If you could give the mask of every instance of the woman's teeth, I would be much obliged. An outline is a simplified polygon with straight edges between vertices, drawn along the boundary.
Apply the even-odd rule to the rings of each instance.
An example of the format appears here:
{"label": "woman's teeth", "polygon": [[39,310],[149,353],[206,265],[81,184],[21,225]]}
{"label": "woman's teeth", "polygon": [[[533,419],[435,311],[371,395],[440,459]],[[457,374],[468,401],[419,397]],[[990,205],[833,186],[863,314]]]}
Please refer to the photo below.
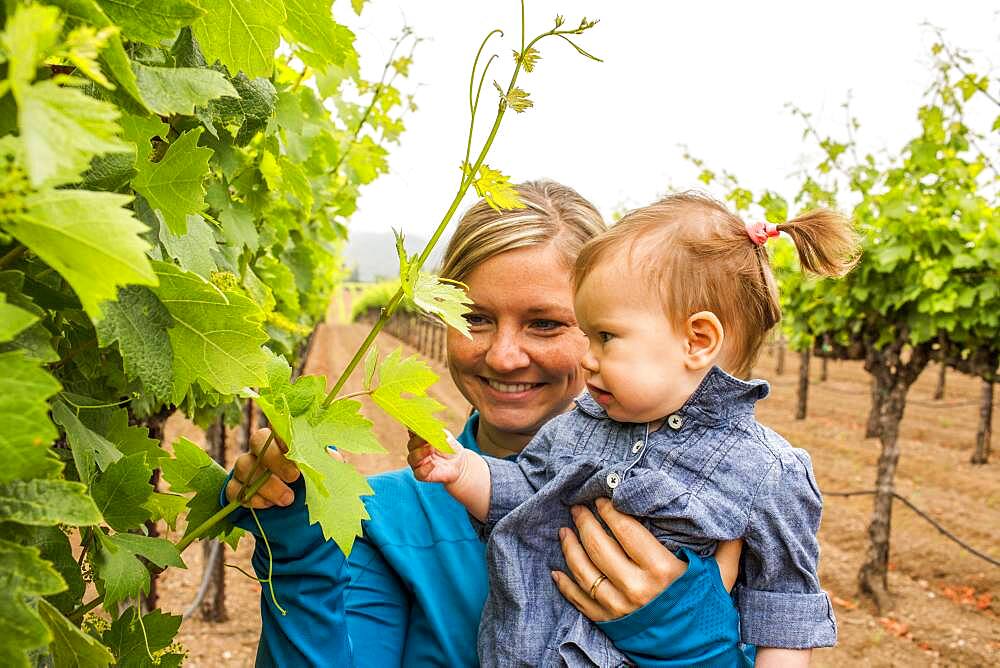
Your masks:
{"label": "woman's teeth", "polygon": [[507,393],[516,393],[526,391],[534,387],[535,383],[520,383],[516,384],[504,383],[491,379],[486,379],[486,381],[490,387],[500,392]]}

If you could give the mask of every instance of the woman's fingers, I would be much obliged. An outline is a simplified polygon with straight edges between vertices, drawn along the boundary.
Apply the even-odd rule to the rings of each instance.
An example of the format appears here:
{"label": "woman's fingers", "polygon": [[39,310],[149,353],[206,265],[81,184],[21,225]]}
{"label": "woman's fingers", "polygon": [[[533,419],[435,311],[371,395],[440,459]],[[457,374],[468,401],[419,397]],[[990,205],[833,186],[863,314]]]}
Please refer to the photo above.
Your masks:
{"label": "woman's fingers", "polygon": [[285,482],[292,482],[298,479],[300,472],[297,466],[285,457],[288,448],[276,435],[271,444],[264,450],[272,431],[267,428],[258,429],[251,437],[250,442],[251,452],[261,459],[261,465],[272,472]]}
{"label": "woman's fingers", "polygon": [[585,616],[592,621],[598,622],[613,619],[604,608],[577,584],[574,579],[559,571],[552,571],[552,577],[561,594]]}
{"label": "woman's fingers", "polygon": [[602,519],[612,532],[620,545],[632,560],[641,568],[646,567],[658,560],[663,552],[668,552],[650,531],[632,516],[622,513],[615,508],[608,498],[599,498],[594,502]]}
{"label": "woman's fingers", "polygon": [[733,540],[720,542],[716,550],[715,556],[719,569],[721,578],[727,591],[731,591],[735,583],[739,569],[739,565],[742,548],[742,540]]}
{"label": "woman's fingers", "polygon": [[590,510],[582,506],[573,506],[572,513],[582,545],[593,564],[611,580],[617,586],[621,587],[625,581],[635,577],[638,569],[615,539],[606,532],[604,528]]}
{"label": "woman's fingers", "polygon": [[609,618],[619,617],[631,610],[633,606],[629,606],[628,602],[608,573],[600,569],[590,558],[574,532],[567,528],[561,528],[560,533],[561,546],[569,569],[579,587],[585,590],[589,598],[590,591],[601,576],[605,575],[607,579],[601,582],[595,590],[594,600],[603,608],[610,613]]}
{"label": "woman's fingers", "polygon": [[[286,484],[273,475],[268,479],[251,499],[249,505],[253,508],[267,508],[275,505],[284,506],[291,504],[294,499],[294,493]],[[226,492],[227,498],[231,501],[237,498],[244,486],[244,482],[252,472],[256,459],[252,454],[244,454],[238,458],[234,467],[234,475],[227,485]]]}

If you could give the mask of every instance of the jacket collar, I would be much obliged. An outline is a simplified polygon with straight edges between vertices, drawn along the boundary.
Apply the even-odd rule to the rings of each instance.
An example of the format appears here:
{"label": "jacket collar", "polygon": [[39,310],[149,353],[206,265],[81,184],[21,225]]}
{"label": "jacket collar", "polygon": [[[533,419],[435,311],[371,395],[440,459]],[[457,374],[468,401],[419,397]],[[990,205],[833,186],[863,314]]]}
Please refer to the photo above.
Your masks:
{"label": "jacket collar", "polygon": [[[680,409],[674,413],[703,424],[711,425],[720,423],[740,415],[753,415],[755,403],[769,395],[770,387],[766,381],[759,379],[746,381],[735,378],[717,366],[713,366],[694,392]],[[596,419],[610,419],[603,407],[599,405],[585,389],[575,400],[576,406],[584,413]]]}

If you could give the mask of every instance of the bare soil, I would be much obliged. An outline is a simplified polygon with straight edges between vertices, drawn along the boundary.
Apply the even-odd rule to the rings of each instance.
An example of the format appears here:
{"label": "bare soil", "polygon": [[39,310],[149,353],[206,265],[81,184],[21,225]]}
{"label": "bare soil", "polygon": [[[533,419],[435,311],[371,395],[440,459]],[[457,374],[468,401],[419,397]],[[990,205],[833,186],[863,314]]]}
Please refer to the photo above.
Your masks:
{"label": "bare soil", "polygon": [[[866,666],[1000,666],[1000,569],[966,552],[898,502],[894,508],[889,582],[896,601],[894,610],[881,617],[857,592],[856,575],[865,555],[872,498],[827,496],[821,531],[821,580],[834,600],[840,631],[839,646],[814,653],[813,665],[821,667]],[[970,464],[978,417],[979,381],[949,371],[944,401],[931,400],[938,369],[931,366],[913,388],[901,429],[901,457],[896,490],[968,543],[1000,559],[1000,462],[978,467]],[[820,485],[825,492],[872,489],[879,441],[863,437],[869,402],[868,376],[857,362],[829,362],[829,380],[818,383],[820,360],[812,360],[809,417],[804,421],[793,420],[799,356],[789,353],[785,373],[776,377],[774,357],[764,356],[754,373],[772,382],[772,395],[759,405],[758,418],[810,453]],[[202,622],[197,613],[182,625],[179,640],[189,649],[189,666],[252,666],[259,630],[259,584],[227,569],[228,622],[213,624]],[[319,329],[306,372],[331,376],[344,367],[368,331],[363,325],[327,324]],[[180,614],[194,598],[202,573],[202,549],[193,545],[184,555],[188,570],[171,569],[160,577],[161,608]],[[379,439],[390,451],[383,455],[354,456],[350,459],[362,472],[369,473],[405,466],[405,430],[366,405]],[[441,416],[453,431],[460,429],[470,408],[449,380],[446,368],[431,362],[442,379],[431,392],[446,407]],[[167,443],[182,435],[202,443],[202,432],[176,415],[168,424]],[[236,553],[226,552],[226,561],[248,569],[253,540],[247,538]],[[388,335],[381,335],[377,344],[386,352],[401,344]],[[229,464],[238,453],[237,437],[230,434]],[[360,390],[358,379],[351,381],[345,391]]]}

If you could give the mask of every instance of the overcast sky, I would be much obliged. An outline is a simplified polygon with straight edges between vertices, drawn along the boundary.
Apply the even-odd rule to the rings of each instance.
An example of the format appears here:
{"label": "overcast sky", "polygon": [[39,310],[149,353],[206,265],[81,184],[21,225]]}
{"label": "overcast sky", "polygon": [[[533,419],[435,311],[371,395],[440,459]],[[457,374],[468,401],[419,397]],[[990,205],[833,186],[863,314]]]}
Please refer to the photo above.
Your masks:
{"label": "overcast sky", "polygon": [[[796,180],[790,177],[811,153],[802,139],[802,124],[785,109],[789,101],[811,112],[820,131],[839,132],[844,126],[843,102],[850,92],[854,113],[862,122],[858,140],[866,149],[897,148],[916,130],[916,108],[930,79],[928,49],[935,38],[924,22],[944,28],[948,39],[994,65],[1000,57],[1000,7],[984,0],[776,2],[529,0],[526,4],[529,37],[548,28],[557,12],[574,24],[582,15],[600,19],[599,25],[580,39],[581,45],[605,60],[600,64],[582,58],[561,40],[549,39],[540,44],[542,58],[534,73],[522,74],[518,84],[529,92],[536,106],[522,114],[508,113],[487,163],[519,181],[546,176],[575,187],[605,214],[648,203],[671,187],[697,187],[696,170],[682,159],[681,143],[716,168],[731,170],[750,188],[772,187],[792,195]],[[350,228],[381,232],[397,226],[415,235],[430,235],[457,188],[468,120],[467,91],[472,58],[483,36],[494,27],[504,28],[506,37],[490,43],[500,57],[489,74],[504,83],[512,68],[511,49],[519,44],[519,4],[514,0],[371,0],[358,19],[343,0],[334,5],[335,16],[355,29],[365,74],[376,79],[392,38],[404,21],[427,40],[418,47],[408,86],[415,84],[419,111],[408,116],[400,146],[390,146],[390,172],[365,188]],[[496,98],[489,84],[483,94],[481,128],[491,124]]]}

